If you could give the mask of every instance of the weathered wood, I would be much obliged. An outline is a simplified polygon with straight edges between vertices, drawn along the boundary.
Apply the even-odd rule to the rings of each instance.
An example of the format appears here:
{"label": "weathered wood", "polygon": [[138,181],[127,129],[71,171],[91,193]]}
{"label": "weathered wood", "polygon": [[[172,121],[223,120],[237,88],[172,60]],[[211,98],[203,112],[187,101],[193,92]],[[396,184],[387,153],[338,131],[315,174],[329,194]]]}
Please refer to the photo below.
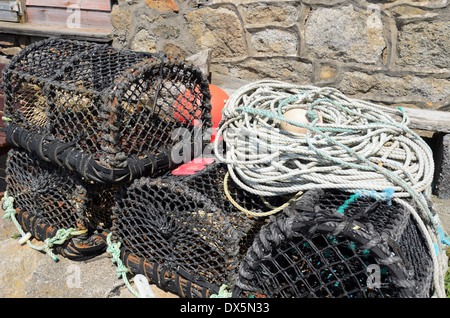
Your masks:
{"label": "weathered wood", "polygon": [[450,112],[439,111],[435,110],[420,109],[408,108],[403,108],[406,113],[410,119],[409,127],[412,129],[416,129],[435,132],[450,133]]}
{"label": "weathered wood", "polygon": [[202,51],[191,56],[186,58],[186,60],[191,62],[194,65],[198,67],[203,74],[207,77],[209,77],[210,71],[210,65],[212,52],[211,48],[206,50]]}
{"label": "weathered wood", "polygon": [[34,6],[47,7],[62,8],[66,8],[72,5],[79,5],[83,9],[95,10],[104,11],[111,11],[111,0],[81,0],[83,1],[75,0],[26,0],[26,6],[29,7]]}
{"label": "weathered wood", "polygon": [[[33,23],[51,25],[69,26],[68,21],[73,23],[72,19],[74,12],[74,10],[63,8],[41,7],[27,7],[28,22]],[[110,12],[104,11],[97,11],[81,9],[79,13],[80,23],[80,27],[110,29],[112,29],[110,18]]]}
{"label": "weathered wood", "polygon": [[45,25],[29,23],[20,24],[16,23],[0,22],[0,38],[2,33],[18,34],[31,36],[48,37],[59,37],[77,40],[82,40],[100,42],[109,42],[112,38],[112,30],[99,28],[68,28],[64,26]]}
{"label": "weathered wood", "polygon": [[0,10],[0,21],[16,22],[20,22],[20,17],[16,12],[12,11],[6,11]]}

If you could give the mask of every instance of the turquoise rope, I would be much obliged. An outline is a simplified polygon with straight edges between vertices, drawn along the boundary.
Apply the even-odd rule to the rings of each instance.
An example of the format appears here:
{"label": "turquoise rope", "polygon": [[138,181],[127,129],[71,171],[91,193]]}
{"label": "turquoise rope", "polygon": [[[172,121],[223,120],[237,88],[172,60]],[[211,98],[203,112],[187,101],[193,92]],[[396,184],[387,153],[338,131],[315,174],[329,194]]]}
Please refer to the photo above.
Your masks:
{"label": "turquoise rope", "polygon": [[219,293],[217,294],[213,294],[209,297],[212,298],[230,298],[232,297],[232,293],[227,291],[228,286],[226,285],[222,285],[219,290]]}
{"label": "turquoise rope", "polygon": [[363,196],[369,196],[377,200],[380,199],[384,201],[387,201],[388,205],[392,205],[391,200],[394,193],[394,189],[390,188],[388,188],[381,192],[377,192],[373,190],[358,190],[337,209],[338,212],[342,214],[348,206],[359,198]]}
{"label": "turquoise rope", "polygon": [[120,258],[120,248],[121,244],[120,242],[114,243],[111,240],[112,233],[107,234],[107,252],[111,254],[112,256],[113,262],[117,264],[116,271],[116,277],[118,278],[122,278],[125,284],[131,293],[138,298],[142,298],[141,297],[140,293],[135,290],[131,285],[127,277],[127,272],[128,274],[129,270],[123,263]]}
{"label": "turquoise rope", "polygon": [[351,194],[350,198],[345,201],[337,210],[339,213],[343,214],[346,208],[353,202],[357,200],[360,196],[360,195],[356,193],[352,195]]}
{"label": "turquoise rope", "polygon": [[292,125],[311,130],[317,133],[320,129],[320,131],[339,132],[352,132],[356,129],[344,128],[336,128],[318,127],[314,127],[309,124],[301,123],[294,120],[288,119],[281,115],[275,114],[272,112],[262,109],[257,109],[249,107],[239,107],[235,109],[238,112],[243,112],[266,117],[283,121]]}
{"label": "turquoise rope", "polygon": [[440,234],[442,243],[446,245],[450,246],[450,242],[449,235],[446,233],[438,226],[437,228],[439,233]]}
{"label": "turquoise rope", "polygon": [[392,188],[388,188],[381,192],[379,192],[372,190],[357,190],[356,193],[361,196],[369,196],[375,199],[382,199],[380,200],[386,201],[389,206],[393,203],[391,201],[395,190]]}
{"label": "turquoise rope", "polygon": [[[39,246],[32,244],[28,239],[26,242],[30,247],[36,250],[42,251],[49,255],[54,261],[58,261],[58,257],[53,253],[52,248],[55,245],[61,245],[67,240],[71,238],[76,235],[84,234],[87,230],[81,230],[70,228],[68,229],[62,229],[58,230],[55,236],[51,238],[47,238],[44,242],[44,244]],[[14,198],[8,195],[6,190],[2,199],[2,207],[3,207],[5,214],[2,218],[13,222],[23,238],[26,234],[21,227],[15,216],[17,212],[13,205],[14,205]]]}

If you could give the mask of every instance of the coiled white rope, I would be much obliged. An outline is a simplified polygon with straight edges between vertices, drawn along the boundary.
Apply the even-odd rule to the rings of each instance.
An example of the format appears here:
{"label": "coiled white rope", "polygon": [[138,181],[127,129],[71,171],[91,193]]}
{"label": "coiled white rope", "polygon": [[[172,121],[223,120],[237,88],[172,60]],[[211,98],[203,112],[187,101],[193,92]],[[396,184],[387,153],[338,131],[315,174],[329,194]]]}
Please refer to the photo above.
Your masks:
{"label": "coiled white rope", "polygon": [[[256,82],[242,87],[230,96],[222,112],[222,118],[214,144],[216,155],[220,161],[227,163],[229,175],[238,186],[251,193],[265,197],[293,194],[316,188],[345,190],[354,192],[360,190],[383,191],[389,188],[394,190],[393,198],[412,198],[417,206],[423,232],[430,233],[434,238],[439,237],[439,220],[430,212],[425,196],[429,195],[434,173],[434,164],[432,151],[422,138],[408,128],[409,119],[403,111],[347,97],[336,89],[304,86],[269,80]],[[304,109],[310,121],[288,117],[291,109]],[[282,129],[287,124],[307,130],[304,134]],[[434,257],[436,273],[439,280],[443,277],[442,268]],[[441,251],[440,239],[432,240],[428,234],[427,238],[430,248],[438,244]],[[222,138],[226,145],[225,155],[218,150]],[[442,284],[435,284],[439,295],[442,296]],[[395,119],[395,115],[400,116],[400,120]]]}

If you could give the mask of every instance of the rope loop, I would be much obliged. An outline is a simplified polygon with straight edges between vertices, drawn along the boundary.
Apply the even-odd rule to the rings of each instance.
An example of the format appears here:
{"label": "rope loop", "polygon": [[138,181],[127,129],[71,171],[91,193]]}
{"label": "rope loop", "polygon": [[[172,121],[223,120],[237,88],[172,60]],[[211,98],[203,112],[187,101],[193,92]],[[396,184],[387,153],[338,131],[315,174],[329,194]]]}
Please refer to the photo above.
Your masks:
{"label": "rope loop", "polygon": [[141,297],[140,293],[135,290],[131,285],[127,277],[127,273],[129,272],[129,269],[125,266],[120,258],[120,249],[121,243],[119,242],[113,243],[111,239],[112,235],[112,232],[107,235],[107,247],[106,251],[111,254],[114,263],[116,263],[116,277],[118,278],[122,278],[125,284],[131,293],[135,296],[139,298]]}

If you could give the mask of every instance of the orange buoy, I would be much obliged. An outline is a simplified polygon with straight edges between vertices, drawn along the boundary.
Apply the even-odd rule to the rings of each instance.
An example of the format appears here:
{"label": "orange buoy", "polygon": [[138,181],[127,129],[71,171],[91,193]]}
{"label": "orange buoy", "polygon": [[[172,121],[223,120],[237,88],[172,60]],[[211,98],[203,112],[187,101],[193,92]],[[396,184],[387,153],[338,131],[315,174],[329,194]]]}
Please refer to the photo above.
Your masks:
{"label": "orange buoy", "polygon": [[[193,93],[188,89],[177,97],[174,106],[175,107],[174,118],[186,124],[195,125],[195,119],[200,120],[201,118],[201,94],[197,85]],[[214,141],[218,126],[222,118],[222,109],[224,108],[226,101],[229,97],[225,91],[215,85],[209,84],[209,88],[211,96],[211,107],[212,125],[213,131],[211,141],[212,143]]]}
{"label": "orange buoy", "polygon": [[175,111],[174,114],[174,118],[186,124],[191,124],[192,126],[194,120],[196,119],[200,120],[201,114],[201,94],[198,85],[195,88],[193,93],[188,89],[178,96],[174,104]]}
{"label": "orange buoy", "polygon": [[211,95],[211,102],[212,108],[211,112],[212,118],[212,124],[213,132],[211,142],[213,142],[217,133],[217,129],[220,122],[222,118],[222,111],[225,105],[225,104],[229,97],[227,93],[223,90],[215,85],[209,84],[209,87]]}

